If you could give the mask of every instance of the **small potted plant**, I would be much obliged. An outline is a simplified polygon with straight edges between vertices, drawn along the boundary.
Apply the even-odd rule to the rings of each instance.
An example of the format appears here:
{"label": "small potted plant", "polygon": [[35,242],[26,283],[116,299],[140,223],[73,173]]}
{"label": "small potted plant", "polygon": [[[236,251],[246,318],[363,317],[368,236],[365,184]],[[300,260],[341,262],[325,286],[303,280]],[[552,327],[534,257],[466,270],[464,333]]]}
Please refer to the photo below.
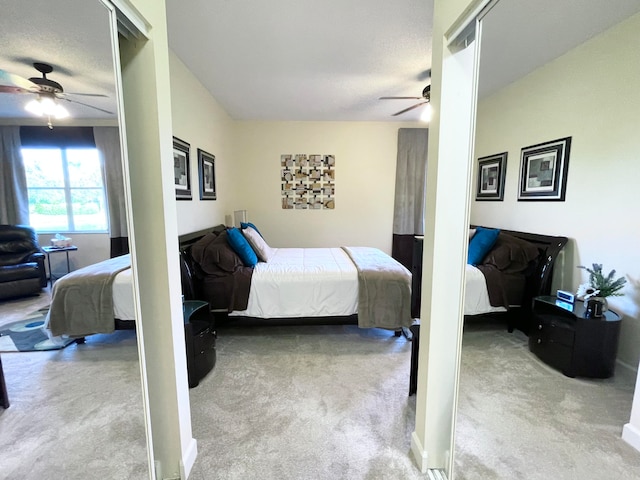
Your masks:
{"label": "small potted plant", "polygon": [[606,311],[608,307],[607,297],[614,296],[620,296],[625,295],[619,291],[626,285],[626,277],[621,277],[614,279],[616,271],[612,270],[607,276],[602,273],[603,265],[594,263],[591,268],[584,266],[578,266],[578,268],[586,270],[589,274],[589,282],[580,285],[576,293],[577,297],[584,300],[585,304],[590,300],[596,300],[603,304],[603,311]]}

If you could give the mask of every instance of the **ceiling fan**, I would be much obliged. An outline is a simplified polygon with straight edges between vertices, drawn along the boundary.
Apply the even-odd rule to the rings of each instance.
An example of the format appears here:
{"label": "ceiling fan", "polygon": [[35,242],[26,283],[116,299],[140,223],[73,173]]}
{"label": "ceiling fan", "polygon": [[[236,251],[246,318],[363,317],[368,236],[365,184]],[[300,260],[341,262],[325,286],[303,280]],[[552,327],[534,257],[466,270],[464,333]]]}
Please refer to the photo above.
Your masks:
{"label": "ceiling fan", "polygon": [[380,100],[398,99],[407,100],[424,100],[414,105],[392,114],[392,116],[397,116],[407,112],[416,108],[422,105],[429,104],[430,102],[430,90],[431,86],[429,84],[423,89],[421,97],[404,97],[400,96],[380,97]]}
{"label": "ceiling fan", "polygon": [[81,105],[109,114],[113,114],[113,112],[67,97],[69,96],[108,97],[102,94],[78,93],[65,92],[61,84],[48,78],[47,74],[53,72],[53,67],[45,63],[36,62],[32,65],[42,76],[27,79],[12,73],[0,69],[0,93],[19,94],[33,94],[37,96],[24,107],[32,113],[49,118],[49,127],[51,128],[51,117],[62,118],[68,116],[68,112],[57,100],[63,100]]}

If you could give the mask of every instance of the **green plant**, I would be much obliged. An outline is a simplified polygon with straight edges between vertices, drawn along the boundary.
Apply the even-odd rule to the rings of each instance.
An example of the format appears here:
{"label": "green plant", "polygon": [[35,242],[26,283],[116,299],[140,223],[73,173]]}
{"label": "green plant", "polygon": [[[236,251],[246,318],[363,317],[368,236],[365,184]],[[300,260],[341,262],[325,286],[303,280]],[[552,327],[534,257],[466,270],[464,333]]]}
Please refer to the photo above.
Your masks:
{"label": "green plant", "polygon": [[626,283],[626,277],[620,277],[614,280],[614,277],[617,271],[613,270],[605,276],[602,271],[603,265],[594,263],[591,268],[583,266],[578,266],[578,268],[586,270],[589,274],[589,283],[592,288],[599,291],[597,295],[601,297],[617,296],[621,296],[625,294],[618,292],[623,288]]}

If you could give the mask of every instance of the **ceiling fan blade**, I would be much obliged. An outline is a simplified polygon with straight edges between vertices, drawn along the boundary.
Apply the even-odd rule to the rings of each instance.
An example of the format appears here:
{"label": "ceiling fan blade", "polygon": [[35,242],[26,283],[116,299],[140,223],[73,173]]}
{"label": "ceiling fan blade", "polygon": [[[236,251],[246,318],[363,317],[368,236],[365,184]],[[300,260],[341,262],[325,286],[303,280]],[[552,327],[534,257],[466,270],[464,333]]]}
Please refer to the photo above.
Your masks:
{"label": "ceiling fan blade", "polygon": [[113,114],[114,112],[109,111],[92,105],[88,104],[75,100],[70,99],[65,97],[62,97],[63,99],[72,103],[76,103],[84,106],[98,110],[108,114]]}
{"label": "ceiling fan blade", "polygon": [[0,70],[0,92],[5,93],[37,93],[40,89],[38,85],[18,75],[7,72],[3,70]]}
{"label": "ceiling fan blade", "polygon": [[394,96],[392,97],[379,97],[379,100],[394,99],[412,99],[419,100],[423,98],[424,97],[400,97]]}
{"label": "ceiling fan blade", "polygon": [[103,97],[107,98],[108,96],[109,95],[99,94],[82,93],[70,92],[64,92],[63,95],[85,96],[92,97]]}
{"label": "ceiling fan blade", "polygon": [[402,110],[392,115],[392,116],[396,116],[402,114],[418,107],[425,104],[430,103],[426,101],[424,101]]}

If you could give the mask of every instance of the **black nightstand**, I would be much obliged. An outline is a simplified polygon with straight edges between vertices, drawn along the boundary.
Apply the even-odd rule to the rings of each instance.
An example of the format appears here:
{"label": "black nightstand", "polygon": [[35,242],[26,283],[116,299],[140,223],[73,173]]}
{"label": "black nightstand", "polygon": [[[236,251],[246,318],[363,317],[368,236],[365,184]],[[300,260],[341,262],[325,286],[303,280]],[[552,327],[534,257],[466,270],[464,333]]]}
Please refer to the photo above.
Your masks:
{"label": "black nightstand", "polygon": [[532,330],[529,335],[529,350],[537,355],[541,360],[570,377],[607,378],[613,376],[614,372],[621,324],[620,316],[611,310],[606,311],[603,317],[595,318],[584,318],[585,309],[583,301],[577,301],[573,304],[557,300],[555,296],[542,296],[534,298]]}
{"label": "black nightstand", "polygon": [[214,367],[216,360],[216,354],[215,345],[216,335],[214,319],[210,312],[209,306],[208,302],[200,301],[183,301],[183,314],[185,329],[185,335],[188,375],[188,382],[190,388],[196,387],[201,379],[205,377]]}

